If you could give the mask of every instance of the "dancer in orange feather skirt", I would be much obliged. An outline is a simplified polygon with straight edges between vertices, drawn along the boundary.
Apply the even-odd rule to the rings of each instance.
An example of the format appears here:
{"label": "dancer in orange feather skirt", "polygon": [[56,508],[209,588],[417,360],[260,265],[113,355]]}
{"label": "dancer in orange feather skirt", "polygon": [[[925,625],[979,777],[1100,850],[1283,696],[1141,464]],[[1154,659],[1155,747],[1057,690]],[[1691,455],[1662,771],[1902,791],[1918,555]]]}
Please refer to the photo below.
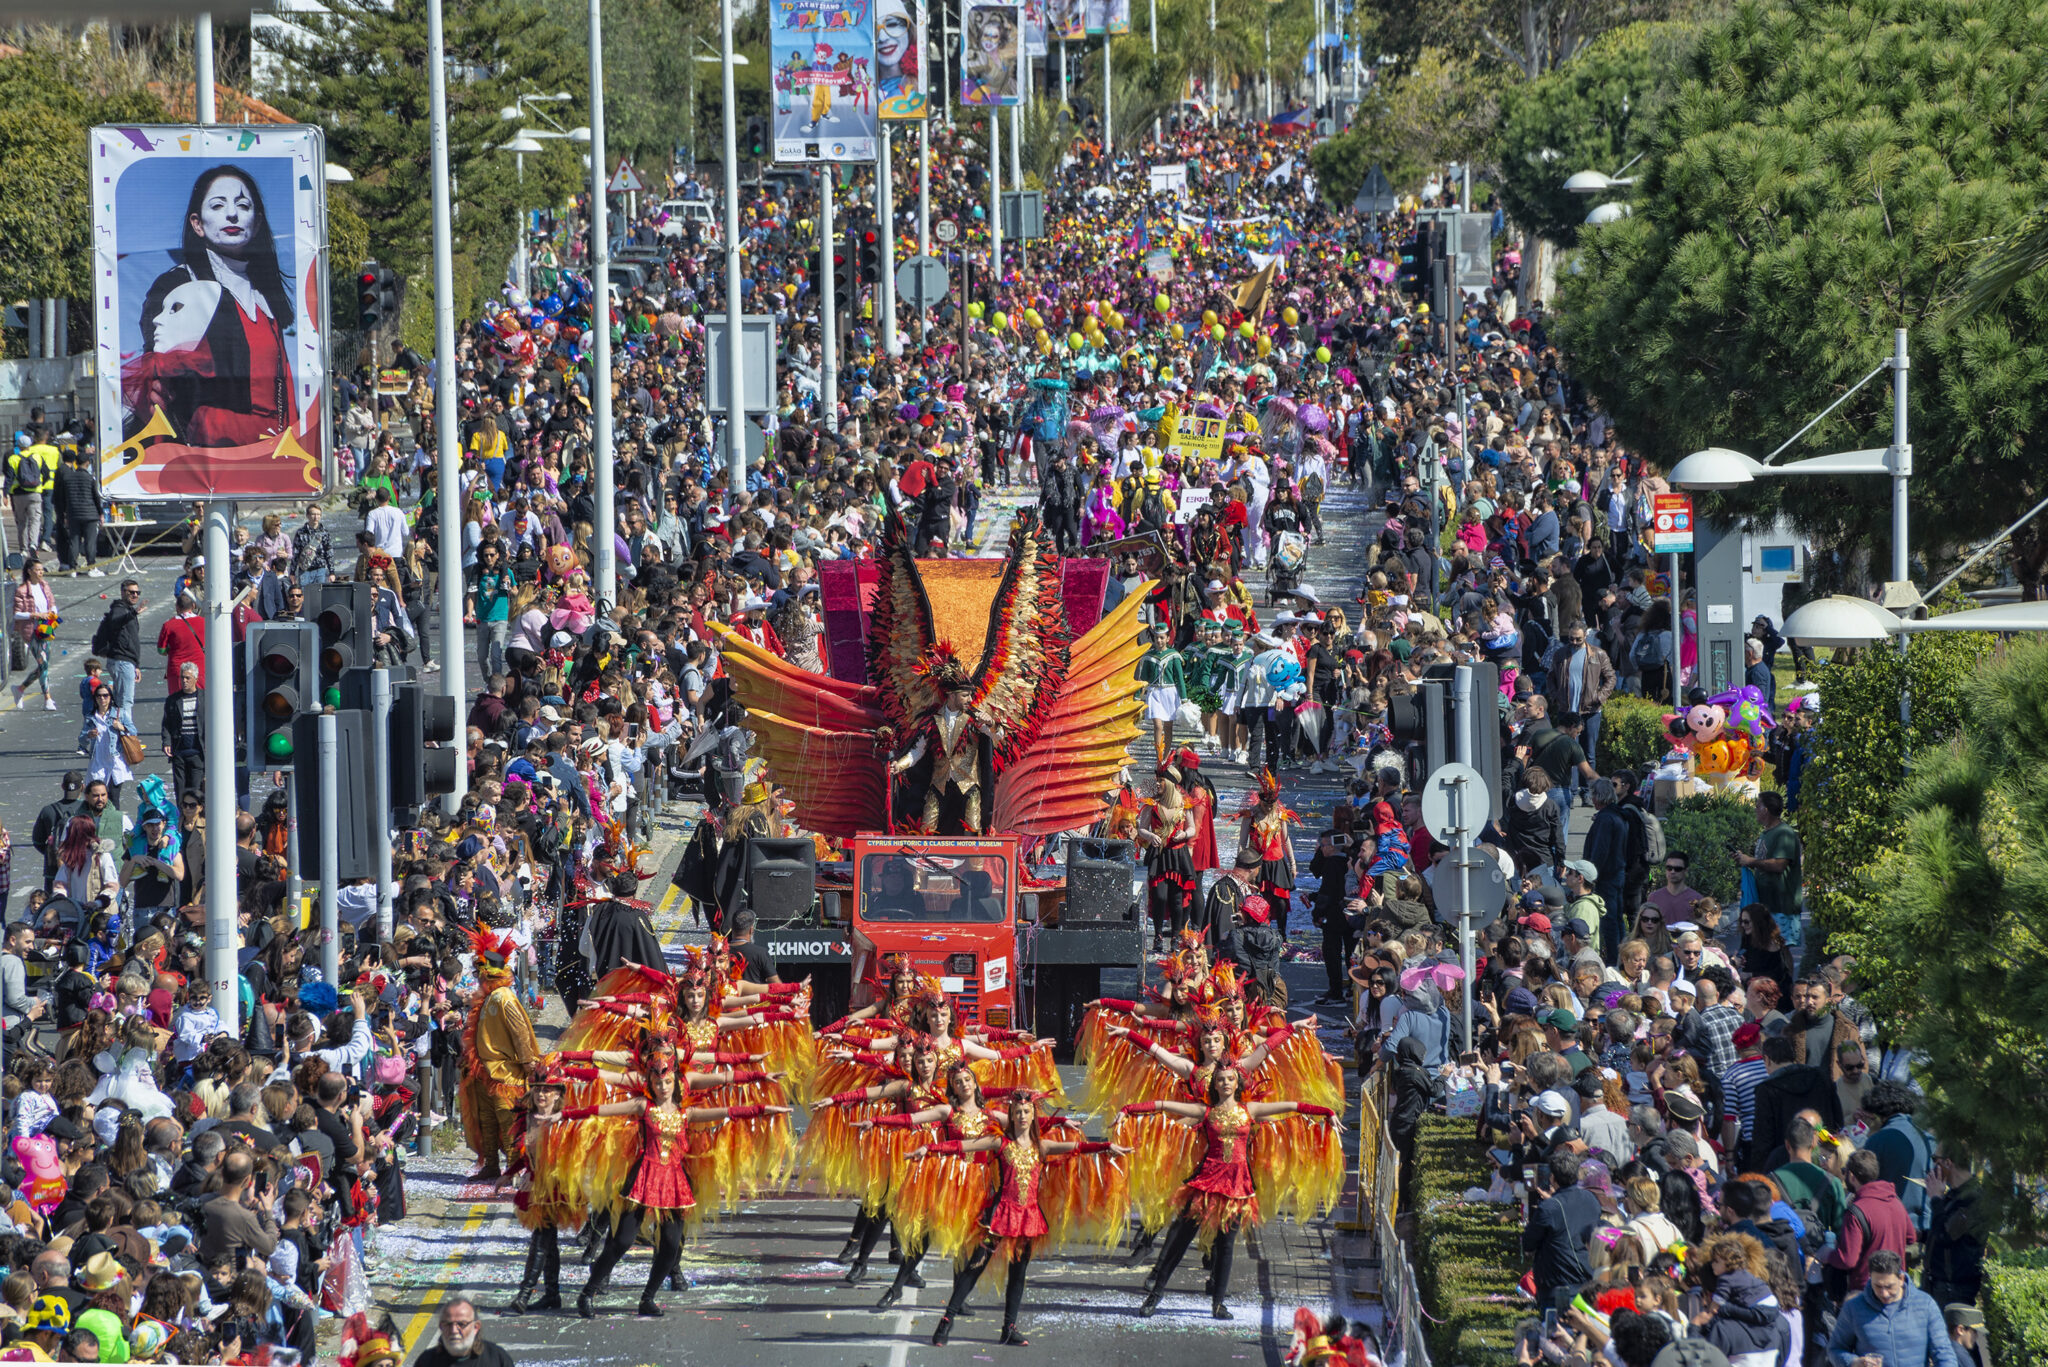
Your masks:
{"label": "dancer in orange feather skirt", "polygon": [[1036,1098],[1021,1091],[1010,1098],[1008,1136],[994,1134],[927,1145],[909,1155],[914,1161],[928,1154],[955,1155],[985,1151],[994,1152],[999,1170],[997,1194],[983,1221],[984,1237],[965,1264],[956,1271],[952,1293],[931,1341],[936,1347],[947,1343],[954,1320],[992,1260],[1001,1252],[1007,1261],[1004,1318],[999,1342],[1020,1347],[1027,1343],[1017,1329],[1028,1266],[1037,1247],[1052,1231],[1041,1203],[1041,1184],[1049,1161],[1085,1154],[1127,1154],[1129,1150],[1109,1142],[1052,1140],[1040,1137]]}
{"label": "dancer in orange feather skirt", "polygon": [[642,1061],[646,1090],[645,1098],[564,1112],[564,1121],[601,1116],[637,1116],[639,1152],[611,1233],[577,1302],[578,1313],[586,1319],[594,1316],[593,1298],[603,1291],[614,1267],[634,1245],[644,1222],[657,1224],[657,1248],[638,1310],[642,1316],[659,1317],[663,1312],[653,1298],[657,1289],[680,1262],[684,1212],[697,1204],[684,1164],[690,1150],[689,1125],[790,1114],[787,1106],[686,1107],[679,1098],[675,1053],[663,1046]]}
{"label": "dancer in orange feather skirt", "polygon": [[1237,1231],[1263,1220],[1252,1163],[1256,1127],[1259,1121],[1295,1114],[1331,1120],[1335,1135],[1343,1132],[1329,1108],[1289,1101],[1244,1103],[1240,1098],[1244,1077],[1236,1068],[1217,1068],[1210,1077],[1208,1105],[1176,1101],[1143,1102],[1122,1108],[1127,1115],[1162,1111],[1199,1123],[1205,1150],[1197,1172],[1182,1186],[1179,1214],[1168,1231],[1139,1314],[1147,1318],[1155,1312],[1175,1269],[1197,1236],[1212,1240],[1212,1317],[1231,1319],[1226,1298]]}

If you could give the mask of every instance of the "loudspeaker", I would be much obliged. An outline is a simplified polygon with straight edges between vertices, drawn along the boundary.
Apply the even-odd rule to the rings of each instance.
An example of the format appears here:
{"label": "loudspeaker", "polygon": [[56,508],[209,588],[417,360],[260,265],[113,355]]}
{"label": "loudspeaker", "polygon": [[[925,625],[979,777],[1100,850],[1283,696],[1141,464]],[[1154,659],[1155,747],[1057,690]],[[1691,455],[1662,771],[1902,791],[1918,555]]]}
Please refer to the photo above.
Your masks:
{"label": "loudspeaker", "polygon": [[1135,849],[1133,841],[1077,837],[1066,841],[1066,895],[1061,914],[1061,924],[1079,926],[1125,924],[1137,919],[1138,904],[1132,888],[1136,868]]}
{"label": "loudspeaker", "polygon": [[747,843],[746,895],[749,906],[763,923],[785,922],[807,918],[815,895],[815,847],[808,838],[750,837]]}

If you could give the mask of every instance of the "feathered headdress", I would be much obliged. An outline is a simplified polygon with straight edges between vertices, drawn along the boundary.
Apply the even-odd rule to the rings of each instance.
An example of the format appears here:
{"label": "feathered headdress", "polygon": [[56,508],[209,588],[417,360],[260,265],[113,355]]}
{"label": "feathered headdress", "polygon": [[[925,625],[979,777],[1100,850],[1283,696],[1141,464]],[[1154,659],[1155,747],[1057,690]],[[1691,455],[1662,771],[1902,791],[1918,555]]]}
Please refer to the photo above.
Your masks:
{"label": "feathered headdress", "polygon": [[902,951],[889,951],[880,956],[880,970],[886,977],[893,977],[911,967],[908,955]]}
{"label": "feathered headdress", "polygon": [[939,979],[931,974],[918,974],[915,997],[918,1004],[928,1009],[947,1005],[947,995]]}
{"label": "feathered headdress", "polygon": [[709,975],[708,953],[700,946],[684,946],[683,951],[683,961],[676,978],[678,988],[688,984],[705,984]]}
{"label": "feathered headdress", "polygon": [[479,974],[505,972],[510,959],[517,947],[506,937],[500,936],[487,928],[479,927],[468,932],[477,963]]}
{"label": "feathered headdress", "polygon": [[928,681],[941,691],[973,687],[973,678],[949,642],[939,641],[928,647],[912,667],[913,675]]}

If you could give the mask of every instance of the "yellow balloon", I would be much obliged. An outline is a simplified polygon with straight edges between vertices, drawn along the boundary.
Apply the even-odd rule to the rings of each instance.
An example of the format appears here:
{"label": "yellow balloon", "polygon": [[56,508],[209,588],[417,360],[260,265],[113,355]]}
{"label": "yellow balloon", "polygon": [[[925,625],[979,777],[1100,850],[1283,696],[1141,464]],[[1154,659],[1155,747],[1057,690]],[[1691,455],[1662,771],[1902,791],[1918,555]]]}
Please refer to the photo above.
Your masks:
{"label": "yellow balloon", "polygon": [[1027,308],[1023,315],[1026,324],[1034,328],[1042,328],[1042,319],[1034,308]]}
{"label": "yellow balloon", "polygon": [[1204,309],[1202,316],[1203,325],[1213,327],[1218,323],[1218,316],[1213,309]]}
{"label": "yellow balloon", "polygon": [[1318,346],[1314,354],[1316,359],[1319,363],[1328,364],[1332,358],[1332,352],[1325,346]]}
{"label": "yellow balloon", "polygon": [[1171,302],[1169,296],[1163,292],[1155,296],[1154,304],[1157,311],[1163,314],[1170,311]]}
{"label": "yellow balloon", "polygon": [[1174,378],[1174,373],[1170,367],[1166,367],[1161,369],[1160,378],[1163,382],[1171,382]]}
{"label": "yellow balloon", "polygon": [[1262,335],[1257,338],[1257,354],[1261,357],[1267,356],[1272,351],[1272,343],[1268,337]]}
{"label": "yellow balloon", "polygon": [[1251,338],[1255,335],[1256,331],[1254,324],[1248,320],[1240,323],[1239,328],[1239,332],[1241,336],[1247,339]]}
{"label": "yellow balloon", "polygon": [[1299,312],[1291,305],[1283,308],[1282,313],[1283,321],[1291,327],[1299,323]]}
{"label": "yellow balloon", "polygon": [[1034,336],[1034,340],[1042,344],[1049,340],[1049,334],[1042,327],[1035,330]]}
{"label": "yellow balloon", "polygon": [[1211,326],[1211,334],[1213,341],[1220,342],[1225,339],[1226,334],[1225,330],[1221,324],[1218,323]]}
{"label": "yellow balloon", "polygon": [[787,297],[794,299],[798,292],[798,287],[793,283],[784,285],[784,291]]}
{"label": "yellow balloon", "polygon": [[979,319],[983,316],[984,310],[984,305],[979,301],[972,301],[968,306],[968,313],[971,318]]}
{"label": "yellow balloon", "polygon": [[1077,351],[1082,349],[1085,343],[1083,336],[1079,332],[1070,334],[1069,343],[1070,348]]}
{"label": "yellow balloon", "polygon": [[997,330],[1006,330],[1009,326],[1009,319],[1005,313],[998,311],[992,317],[992,327]]}
{"label": "yellow balloon", "polygon": [[1170,328],[1170,333],[1173,339],[1177,341],[1185,339],[1185,329],[1183,325],[1179,323],[1173,323]]}

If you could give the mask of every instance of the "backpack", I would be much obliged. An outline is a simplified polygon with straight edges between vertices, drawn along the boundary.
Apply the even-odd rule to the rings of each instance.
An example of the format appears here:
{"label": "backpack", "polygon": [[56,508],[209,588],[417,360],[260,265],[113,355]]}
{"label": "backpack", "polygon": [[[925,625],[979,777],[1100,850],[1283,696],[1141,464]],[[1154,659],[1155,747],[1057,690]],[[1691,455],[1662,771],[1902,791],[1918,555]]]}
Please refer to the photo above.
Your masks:
{"label": "backpack", "polygon": [[1630,806],[1627,810],[1632,811],[1643,838],[1645,867],[1660,867],[1668,852],[1664,830],[1660,819],[1646,807]]}
{"label": "backpack", "polygon": [[1666,665],[1668,657],[1668,637],[1665,631],[1647,631],[1640,633],[1630,647],[1630,659],[1640,667],[1655,668]]}
{"label": "backpack", "polygon": [[14,493],[35,493],[41,490],[44,467],[42,459],[32,447],[17,454],[9,490]]}

